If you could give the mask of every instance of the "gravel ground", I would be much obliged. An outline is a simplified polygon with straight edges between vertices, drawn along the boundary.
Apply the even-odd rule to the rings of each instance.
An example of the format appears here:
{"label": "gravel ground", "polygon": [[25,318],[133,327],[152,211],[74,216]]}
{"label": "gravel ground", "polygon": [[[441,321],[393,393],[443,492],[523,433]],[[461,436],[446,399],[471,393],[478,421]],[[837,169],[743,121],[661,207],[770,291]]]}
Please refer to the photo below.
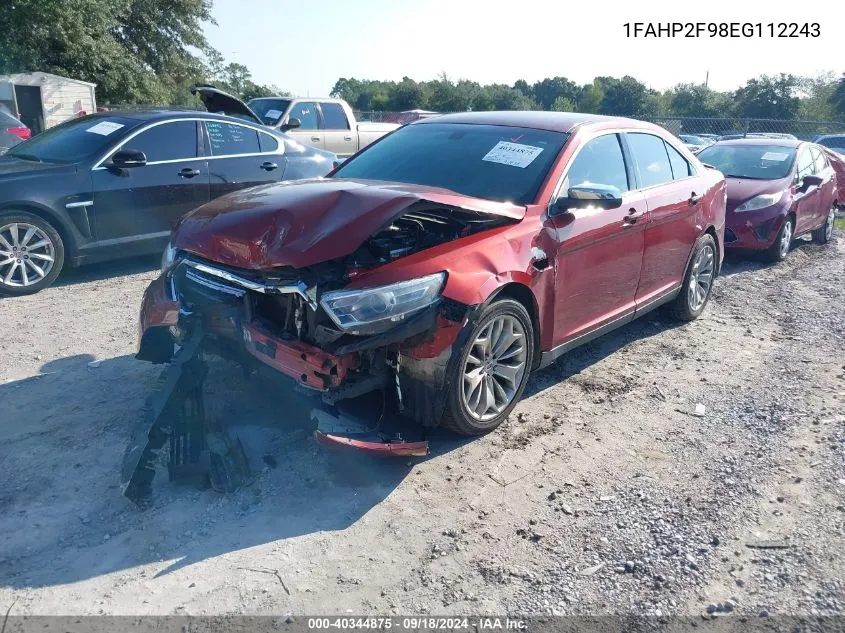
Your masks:
{"label": "gravel ground", "polygon": [[162,370],[133,359],[137,310],[143,288],[155,275],[156,261],[133,261],[66,273],[58,285],[33,297],[0,300],[0,482],[0,608],[20,614],[470,614],[680,614],[712,616],[842,613],[845,597],[845,232],[825,248],[801,242],[782,265],[771,267],[752,260],[729,260],[703,317],[681,326],[655,313],[569,354],[562,362],[536,375],[508,423],[490,436],[469,441],[438,434],[429,459],[381,461],[327,450],[313,443],[306,412],[262,380],[245,381],[229,364],[214,362],[210,378],[212,416],[231,426],[244,441],[258,475],[255,483],[229,496],[171,485],[163,472],[154,481],[154,506],[141,512],[118,494],[118,471],[128,433]]}

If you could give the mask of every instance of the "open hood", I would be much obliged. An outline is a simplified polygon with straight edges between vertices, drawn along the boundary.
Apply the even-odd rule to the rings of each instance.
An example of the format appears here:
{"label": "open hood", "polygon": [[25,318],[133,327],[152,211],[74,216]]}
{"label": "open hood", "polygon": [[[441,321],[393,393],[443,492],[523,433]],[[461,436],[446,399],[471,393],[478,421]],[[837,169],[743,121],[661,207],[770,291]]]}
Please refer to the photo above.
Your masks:
{"label": "open hood", "polygon": [[287,266],[301,268],[350,255],[367,240],[405,214],[435,210],[443,217],[460,216],[462,222],[477,229],[521,220],[527,211],[525,207],[468,197],[443,189],[414,185],[346,179],[319,179],[267,185],[251,188],[221,197],[185,216],[174,231],[172,242],[174,247],[222,264],[245,269],[262,269]]}
{"label": "open hood", "polygon": [[263,125],[261,118],[256,114],[242,101],[236,97],[207,84],[195,84],[190,89],[191,94],[198,95],[209,112],[216,113],[243,119],[245,118],[253,122],[258,123]]}

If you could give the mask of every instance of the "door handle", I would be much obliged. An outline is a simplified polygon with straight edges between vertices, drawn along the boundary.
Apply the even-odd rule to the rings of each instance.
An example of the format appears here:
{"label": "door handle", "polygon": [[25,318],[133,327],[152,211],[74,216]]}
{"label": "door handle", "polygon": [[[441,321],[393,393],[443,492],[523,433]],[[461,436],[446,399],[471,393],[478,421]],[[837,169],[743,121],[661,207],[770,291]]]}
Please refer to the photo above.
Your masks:
{"label": "door handle", "polygon": [[312,142],[317,142],[321,141],[321,137],[317,136],[312,136],[311,139]]}
{"label": "door handle", "polygon": [[274,170],[279,166],[275,163],[271,162],[268,161],[268,162],[261,163],[260,168],[268,172]]}
{"label": "door handle", "polygon": [[201,174],[200,170],[189,168],[184,168],[178,172],[178,175],[183,178],[192,178]]}
{"label": "door handle", "polygon": [[352,141],[352,136],[344,136],[344,140],[347,141]]}
{"label": "door handle", "polygon": [[703,197],[703,195],[696,195],[696,193],[692,192],[690,197],[688,201],[691,206],[697,204]]}
{"label": "door handle", "polygon": [[644,215],[644,212],[640,212],[635,208],[631,208],[626,216],[623,220],[623,226],[627,227],[632,226]]}

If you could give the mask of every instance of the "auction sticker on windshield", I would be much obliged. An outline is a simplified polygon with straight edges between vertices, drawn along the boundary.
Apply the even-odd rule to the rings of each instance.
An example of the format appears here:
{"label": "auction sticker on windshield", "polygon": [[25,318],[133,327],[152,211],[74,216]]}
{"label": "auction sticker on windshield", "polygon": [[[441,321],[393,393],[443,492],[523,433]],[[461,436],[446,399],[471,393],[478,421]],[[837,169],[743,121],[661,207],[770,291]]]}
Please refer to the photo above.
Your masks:
{"label": "auction sticker on windshield", "polygon": [[789,153],[773,152],[767,152],[762,155],[761,160],[779,161],[784,161],[789,157]]}
{"label": "auction sticker on windshield", "polygon": [[483,161],[492,162],[522,168],[524,168],[531,164],[543,150],[543,148],[505,141],[499,141],[482,159]]}
{"label": "auction sticker on windshield", "polygon": [[108,121],[103,121],[85,130],[88,132],[106,136],[125,126],[125,125]]}
{"label": "auction sticker on windshield", "polygon": [[282,116],[282,112],[278,110],[272,109],[270,110],[269,110],[265,113],[265,117],[269,119],[277,119]]}

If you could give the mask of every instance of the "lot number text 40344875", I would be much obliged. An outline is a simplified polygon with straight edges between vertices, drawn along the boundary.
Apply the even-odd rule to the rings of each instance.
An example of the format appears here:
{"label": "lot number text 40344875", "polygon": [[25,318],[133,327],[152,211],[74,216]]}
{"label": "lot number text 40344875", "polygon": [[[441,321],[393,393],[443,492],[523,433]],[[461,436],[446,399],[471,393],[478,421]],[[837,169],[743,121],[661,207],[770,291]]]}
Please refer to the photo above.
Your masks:
{"label": "lot number text 40344875", "polygon": [[705,38],[820,38],[820,24],[816,23],[774,22],[769,23],[731,22],[635,22],[622,24],[627,38]]}

